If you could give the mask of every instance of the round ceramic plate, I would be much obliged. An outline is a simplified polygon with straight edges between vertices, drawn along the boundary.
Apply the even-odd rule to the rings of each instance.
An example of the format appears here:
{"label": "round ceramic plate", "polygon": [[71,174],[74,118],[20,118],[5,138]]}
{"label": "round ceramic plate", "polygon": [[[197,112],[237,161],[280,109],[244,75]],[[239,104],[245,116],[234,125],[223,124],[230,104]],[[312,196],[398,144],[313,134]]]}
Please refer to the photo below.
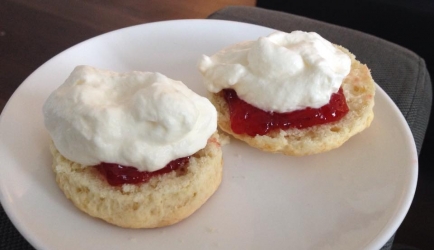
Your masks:
{"label": "round ceramic plate", "polygon": [[199,94],[206,95],[196,63],[203,53],[209,55],[230,44],[267,35],[274,30],[263,27],[241,23],[211,20],[183,20],[153,23],[126,28],[105,34],[76,45],[48,61],[27,78],[10,99],[2,114],[0,124],[0,156],[2,160],[0,177],[1,203],[13,223],[29,242],[38,249],[63,250],[91,249],[95,250],[122,249],[364,249],[379,249],[395,232],[408,210],[413,197],[417,180],[417,154],[412,135],[401,113],[382,89],[377,88],[374,120],[370,128],[353,137],[341,147],[326,153],[304,157],[293,157],[262,152],[233,139],[224,149],[224,174],[221,186],[208,202],[189,218],[170,227],[138,230],[119,228],[88,216],[74,207],[57,186],[50,166],[49,137],[43,125],[42,106],[49,94],[64,81],[76,65],[84,64],[117,71],[156,71],[183,82]]}

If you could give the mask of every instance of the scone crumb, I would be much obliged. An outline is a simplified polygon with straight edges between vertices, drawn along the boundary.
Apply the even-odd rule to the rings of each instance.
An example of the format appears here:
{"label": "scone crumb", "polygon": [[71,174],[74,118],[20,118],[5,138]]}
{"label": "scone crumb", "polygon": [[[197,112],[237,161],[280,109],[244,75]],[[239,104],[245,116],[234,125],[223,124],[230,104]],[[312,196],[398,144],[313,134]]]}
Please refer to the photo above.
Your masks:
{"label": "scone crumb", "polygon": [[230,136],[226,133],[220,130],[218,131],[219,135],[220,142],[222,146],[230,144],[230,140],[231,140]]}
{"label": "scone crumb", "polygon": [[206,230],[209,234],[210,233],[218,232],[218,230],[214,228],[210,227],[207,227]]}

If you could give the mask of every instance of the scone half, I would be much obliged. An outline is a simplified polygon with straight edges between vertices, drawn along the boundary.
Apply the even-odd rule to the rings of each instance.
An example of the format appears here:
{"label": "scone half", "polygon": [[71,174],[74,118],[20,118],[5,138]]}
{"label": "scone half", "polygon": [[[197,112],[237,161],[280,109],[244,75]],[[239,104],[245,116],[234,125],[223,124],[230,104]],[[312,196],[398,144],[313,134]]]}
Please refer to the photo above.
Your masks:
{"label": "scone half", "polygon": [[169,173],[153,177],[147,183],[137,184],[125,184],[121,186],[111,186],[99,172],[93,167],[83,166],[68,160],[61,155],[52,143],[50,148],[53,158],[52,168],[56,175],[56,181],[68,199],[72,201],[74,205],[84,212],[94,217],[99,218],[117,226],[129,228],[153,228],[171,225],[185,219],[204,204],[212,194],[216,191],[222,180],[222,153],[218,134],[216,133],[209,138],[206,146],[190,157],[189,164],[181,171],[173,171]]}
{"label": "scone half", "polygon": [[282,153],[287,155],[300,156],[315,154],[331,150],[339,147],[351,137],[369,127],[373,119],[374,115],[373,111],[375,90],[375,83],[367,66],[361,63],[346,49],[340,46],[334,45],[339,49],[351,57],[351,71],[344,80],[341,86],[344,92],[349,111],[343,118],[335,122],[319,125],[301,129],[293,128],[285,130],[274,130],[264,135],[257,135],[253,137],[245,134],[237,134],[233,132],[231,128],[229,107],[223,96],[223,91],[211,95],[210,99],[218,111],[218,124],[221,129],[234,137],[247,143],[251,146],[269,152],[278,153]]}

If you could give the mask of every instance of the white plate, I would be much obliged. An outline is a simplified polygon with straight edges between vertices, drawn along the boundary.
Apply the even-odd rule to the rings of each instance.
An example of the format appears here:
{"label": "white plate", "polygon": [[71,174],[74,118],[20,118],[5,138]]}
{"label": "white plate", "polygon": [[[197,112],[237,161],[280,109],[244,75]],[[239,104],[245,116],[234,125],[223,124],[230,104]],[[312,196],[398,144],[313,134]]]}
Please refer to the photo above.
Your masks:
{"label": "white plate", "polygon": [[162,72],[172,78],[181,80],[199,94],[206,95],[196,64],[202,54],[211,54],[232,43],[252,39],[271,33],[272,29],[241,23],[210,20],[185,20],[146,24],[123,29],[99,36],[72,47],[47,62],[26,79],[6,105],[0,120],[0,194],[2,205],[14,224],[27,240],[38,249],[63,250],[94,249],[306,249],[379,249],[393,234],[401,223],[411,204],[417,180],[418,159],[412,135],[402,115],[382,89],[377,88],[375,118],[370,128],[352,138],[340,148],[327,153],[300,158],[264,153],[234,140],[224,148],[224,177],[221,187],[202,208],[181,223],[161,229],[139,230],[122,229],[85,215],[69,202],[57,186],[50,167],[51,159],[48,147],[49,137],[44,128],[41,108],[49,93],[62,83],[76,65],[83,64],[119,71],[137,70]]}

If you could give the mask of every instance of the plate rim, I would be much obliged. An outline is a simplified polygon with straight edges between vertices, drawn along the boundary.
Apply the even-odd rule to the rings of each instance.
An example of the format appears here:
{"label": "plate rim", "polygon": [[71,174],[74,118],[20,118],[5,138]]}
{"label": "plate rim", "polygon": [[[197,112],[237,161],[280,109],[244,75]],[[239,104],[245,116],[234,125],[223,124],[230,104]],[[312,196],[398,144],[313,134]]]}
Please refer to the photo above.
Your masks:
{"label": "plate rim", "polygon": [[[392,222],[389,221],[385,226],[389,225],[389,228],[382,228],[383,236],[378,238],[376,243],[374,237],[367,247],[380,248],[392,237],[403,221],[409,210],[415,195],[418,178],[418,157],[415,142],[410,128],[402,113],[395,103],[385,91],[376,83],[377,91],[381,91],[384,97],[398,115],[408,136],[410,136],[413,151],[412,156],[415,152],[416,162],[411,167],[411,173],[410,184],[407,189],[407,195],[402,198],[401,207],[395,211],[395,215],[390,218]],[[38,67],[28,76],[24,80],[13,93],[6,103],[0,115],[0,128],[4,119],[4,115],[11,107],[11,102],[16,99],[16,96],[34,76],[38,72],[42,70],[47,65],[58,57],[60,57],[68,51],[77,49],[79,46],[83,46],[93,40],[115,33],[121,33],[125,30],[136,28],[147,27],[151,25],[158,25],[185,22],[188,23],[201,23],[205,22],[214,23],[235,23],[240,25],[255,26],[261,28],[274,29],[260,25],[228,20],[204,19],[180,19],[176,20],[169,20],[146,23],[125,27],[100,34],[80,42],[60,52],[46,61]],[[4,194],[2,183],[0,181],[0,201],[5,212],[12,223],[22,236],[34,247],[38,249],[47,249],[42,240],[34,237],[22,224],[18,222],[17,214],[13,212],[13,208],[7,200]],[[3,142],[2,138],[0,142]]]}

